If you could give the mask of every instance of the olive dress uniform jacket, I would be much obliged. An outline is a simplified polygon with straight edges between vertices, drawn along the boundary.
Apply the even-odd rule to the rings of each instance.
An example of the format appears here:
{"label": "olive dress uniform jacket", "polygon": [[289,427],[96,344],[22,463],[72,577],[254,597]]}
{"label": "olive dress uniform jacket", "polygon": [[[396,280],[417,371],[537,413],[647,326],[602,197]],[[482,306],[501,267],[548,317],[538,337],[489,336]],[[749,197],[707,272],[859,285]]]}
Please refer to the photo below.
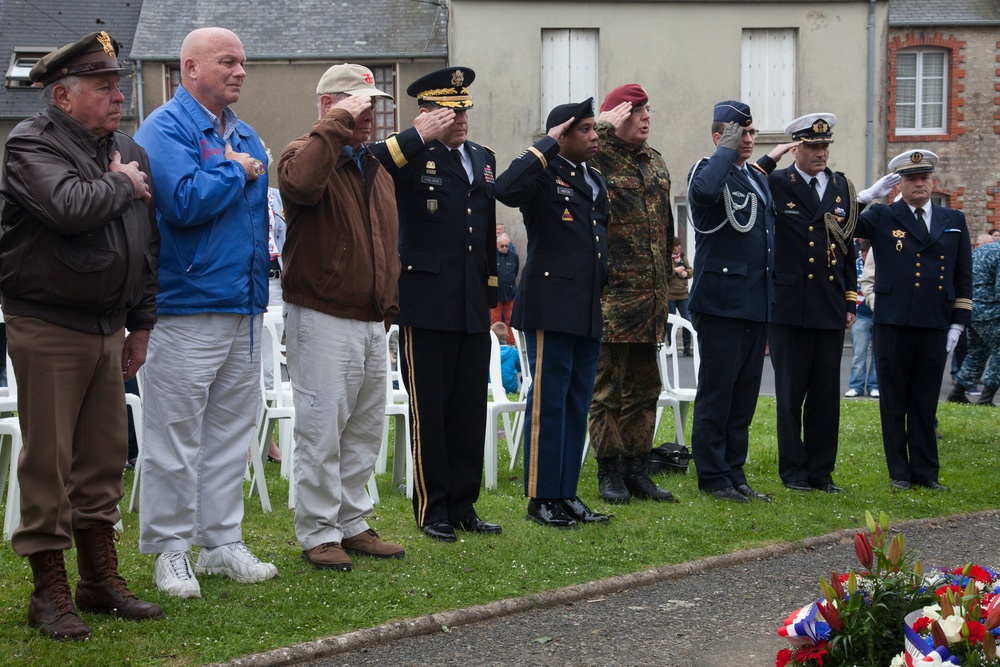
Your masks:
{"label": "olive dress uniform jacket", "polygon": [[[822,199],[817,206],[810,186],[795,167],[772,172],[769,182],[776,215],[774,239],[774,301],[771,322],[815,329],[845,330],[847,312],[855,313],[857,294],[857,272],[852,256],[844,252],[827,230],[824,215],[829,213],[836,218],[834,222],[842,228],[855,203],[849,192],[848,180],[844,175],[827,169],[828,182]],[[844,242],[849,254],[853,249],[850,237]]]}
{"label": "olive dress uniform jacket", "polygon": [[467,140],[464,146],[472,161],[473,181],[440,141],[434,140],[425,144],[416,129],[410,128],[368,148],[394,178],[399,216],[399,254],[401,265],[399,284],[399,312],[394,323],[420,328],[473,333],[489,331],[490,308],[497,303],[495,180],[495,157],[489,149]]}
{"label": "olive dress uniform jacket", "polygon": [[600,189],[595,199],[581,169],[559,156],[559,144],[551,137],[544,137],[512,163],[497,182],[497,198],[506,205],[520,207],[528,235],[528,251],[511,316],[512,324],[517,329],[550,331],[600,339],[602,331],[601,293],[608,281],[608,253],[607,224],[609,212],[608,188],[600,174],[589,167],[591,177]]}

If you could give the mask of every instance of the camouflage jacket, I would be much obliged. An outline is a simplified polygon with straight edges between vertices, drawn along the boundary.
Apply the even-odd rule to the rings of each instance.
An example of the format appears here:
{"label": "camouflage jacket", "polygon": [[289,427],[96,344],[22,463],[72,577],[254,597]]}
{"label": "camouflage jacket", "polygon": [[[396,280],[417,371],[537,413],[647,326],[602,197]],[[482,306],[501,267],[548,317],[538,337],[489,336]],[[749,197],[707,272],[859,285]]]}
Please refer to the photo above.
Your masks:
{"label": "camouflage jacket", "polygon": [[658,342],[664,340],[667,315],[667,290],[674,230],[670,194],[670,175],[661,156],[645,142],[638,147],[630,146],[617,137],[613,125],[601,121],[596,127],[601,141],[599,153],[590,162],[603,173],[609,187],[611,212],[608,227],[609,283],[602,296],[603,324],[603,341],[614,343]]}
{"label": "camouflage jacket", "polygon": [[973,295],[972,321],[981,321],[1000,320],[1000,241],[996,241],[979,247],[972,253],[972,273]]}

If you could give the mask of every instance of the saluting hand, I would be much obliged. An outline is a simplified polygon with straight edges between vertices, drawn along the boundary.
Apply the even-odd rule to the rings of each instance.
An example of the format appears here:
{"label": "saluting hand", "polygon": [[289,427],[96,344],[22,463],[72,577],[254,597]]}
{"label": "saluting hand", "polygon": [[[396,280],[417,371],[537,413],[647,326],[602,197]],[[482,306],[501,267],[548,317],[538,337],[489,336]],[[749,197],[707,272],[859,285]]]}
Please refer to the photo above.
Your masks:
{"label": "saluting hand", "polygon": [[626,101],[607,111],[603,111],[599,114],[598,121],[610,122],[616,129],[620,128],[624,122],[630,115],[633,107],[630,102]]}
{"label": "saluting hand", "polygon": [[111,162],[109,166],[110,171],[124,174],[129,178],[132,183],[133,189],[133,199],[149,201],[151,197],[151,193],[147,181],[147,174],[139,169],[138,162],[134,161],[124,164],[121,161],[121,157],[120,152],[115,151]]}
{"label": "saluting hand", "polygon": [[342,109],[348,111],[355,120],[365,111],[372,107],[371,96],[355,95],[351,95],[336,103],[331,109]]}
{"label": "saluting hand", "polygon": [[566,121],[558,125],[553,127],[548,131],[547,135],[557,141],[561,139],[571,124],[575,121],[575,117],[571,117]]}
{"label": "saluting hand", "polygon": [[739,124],[734,121],[730,121],[726,126],[717,144],[718,148],[728,148],[734,150],[738,150],[738,145],[743,133]]}
{"label": "saluting hand", "polygon": [[767,155],[776,163],[791,149],[799,147],[802,143],[800,139],[799,141],[795,141],[776,145]]}
{"label": "saluting hand", "polygon": [[425,142],[432,141],[440,137],[444,130],[454,124],[456,115],[455,111],[450,108],[439,107],[433,110],[422,110],[418,115],[414,121],[414,127]]}

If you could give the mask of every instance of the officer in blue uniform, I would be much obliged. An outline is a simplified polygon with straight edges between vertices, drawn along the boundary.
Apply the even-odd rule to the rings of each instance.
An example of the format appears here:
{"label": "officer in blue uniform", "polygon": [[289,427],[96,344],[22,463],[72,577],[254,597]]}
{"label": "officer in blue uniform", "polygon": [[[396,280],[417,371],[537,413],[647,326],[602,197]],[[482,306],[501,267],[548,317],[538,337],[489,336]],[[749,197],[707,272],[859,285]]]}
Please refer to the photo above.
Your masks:
{"label": "officer in blue uniform", "polygon": [[[774,301],[768,334],[775,379],[779,476],[786,487],[798,491],[821,490],[832,493],[843,491],[832,479],[837,453],[840,406],[840,371],[846,327],[853,325],[857,294],[857,271],[853,260],[853,234],[858,211],[854,187],[843,173],[832,171],[827,165],[836,115],[829,113],[812,113],[789,122],[784,131],[799,143],[791,148],[795,164],[772,172],[768,179],[776,214],[774,234]],[[770,156],[757,161],[763,169],[771,171]]]}
{"label": "officer in blue uniform", "polygon": [[939,466],[934,420],[946,358],[954,348],[965,326],[971,322],[972,298],[971,245],[964,213],[931,203],[933,172],[940,159],[929,150],[908,150],[891,160],[888,168],[901,176],[901,199],[890,205],[876,204],[860,214],[855,235],[870,240],[876,263],[874,286],[874,347],[880,394],[880,413],[884,448],[893,491],[907,489],[916,484],[935,490],[945,490],[938,480]]}
{"label": "officer in blue uniform", "polygon": [[610,517],[592,511],[576,496],[590,404],[600,349],[602,323],[601,294],[608,281],[607,249],[608,189],[603,177],[586,163],[598,150],[593,97],[581,103],[555,106],[546,121],[547,134],[515,160],[497,180],[497,200],[521,209],[528,239],[527,254],[512,313],[512,325],[524,331],[533,380],[527,400],[525,424],[525,495],[530,498],[526,518],[550,527],[570,528],[582,523],[607,523]]}
{"label": "officer in blue uniform", "polygon": [[401,372],[410,395],[414,472],[414,514],[426,535],[447,542],[456,542],[455,528],[477,533],[501,533],[501,527],[478,518],[475,510],[482,479],[486,411],[483,405],[490,355],[490,309],[497,301],[495,186],[495,159],[490,149],[467,140],[468,112],[474,105],[467,89],[476,75],[468,67],[451,67],[427,74],[408,86],[407,93],[418,100],[420,110],[413,127],[369,148],[394,178],[399,219],[399,298],[400,310],[394,322],[400,325]]}
{"label": "officer in blue uniform", "polygon": [[698,375],[698,394],[693,413],[692,447],[700,490],[732,502],[769,501],[770,497],[749,487],[743,468],[748,453],[749,427],[754,414],[761,381],[767,326],[774,297],[772,275],[774,214],[766,174],[757,165],[747,163],[754,149],[756,133],[749,105],[731,100],[715,104],[711,134],[718,148],[711,157],[701,159],[689,172],[688,196],[696,237],[695,269],[689,307],[699,340],[701,362]]}

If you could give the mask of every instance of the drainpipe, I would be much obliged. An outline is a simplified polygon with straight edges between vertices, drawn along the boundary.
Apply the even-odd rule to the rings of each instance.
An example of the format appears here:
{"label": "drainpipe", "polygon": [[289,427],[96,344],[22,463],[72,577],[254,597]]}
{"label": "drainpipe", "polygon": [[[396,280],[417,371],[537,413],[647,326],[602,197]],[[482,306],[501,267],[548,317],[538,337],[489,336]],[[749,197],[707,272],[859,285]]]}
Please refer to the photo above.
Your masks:
{"label": "drainpipe", "polygon": [[138,128],[141,124],[144,118],[144,101],[143,96],[144,88],[143,83],[142,64],[142,60],[136,60],[136,70],[137,92],[138,99],[137,104],[137,116],[136,127]]}
{"label": "drainpipe", "polygon": [[865,182],[866,186],[872,183],[873,173],[874,127],[874,108],[875,48],[875,10],[876,0],[870,0],[868,22],[867,106],[866,133],[866,161]]}

